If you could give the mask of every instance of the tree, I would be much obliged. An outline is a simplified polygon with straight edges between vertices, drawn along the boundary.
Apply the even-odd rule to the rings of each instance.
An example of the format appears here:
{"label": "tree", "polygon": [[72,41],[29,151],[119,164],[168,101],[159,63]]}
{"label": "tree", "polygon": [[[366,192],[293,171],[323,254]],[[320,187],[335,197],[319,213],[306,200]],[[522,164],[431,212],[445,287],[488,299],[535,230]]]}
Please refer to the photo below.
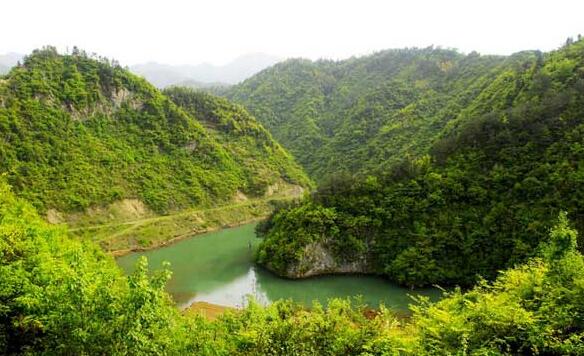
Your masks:
{"label": "tree", "polygon": [[559,260],[567,254],[577,251],[577,238],[578,234],[576,230],[570,228],[566,212],[562,211],[559,215],[556,225],[550,230],[549,240],[544,247],[544,255],[551,260]]}

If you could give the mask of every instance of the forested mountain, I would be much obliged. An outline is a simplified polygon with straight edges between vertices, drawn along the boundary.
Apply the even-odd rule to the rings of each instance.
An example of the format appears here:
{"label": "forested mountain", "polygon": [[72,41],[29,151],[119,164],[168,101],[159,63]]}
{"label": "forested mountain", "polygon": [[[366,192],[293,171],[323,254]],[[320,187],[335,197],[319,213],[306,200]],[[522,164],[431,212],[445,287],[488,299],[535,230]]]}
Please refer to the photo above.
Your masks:
{"label": "forested mountain", "polygon": [[156,63],[151,63],[137,64],[130,67],[131,71],[142,76],[157,87],[162,88],[174,85],[183,85],[190,82],[195,82],[207,84],[218,83],[225,85],[235,84],[276,63],[280,60],[280,58],[260,53],[253,53],[239,57],[224,65],[214,65],[207,63],[196,65],[171,65]]}
{"label": "forested mountain", "polygon": [[[43,212],[51,208],[71,212],[129,197],[140,199],[157,212],[229,201],[237,193],[259,196],[281,181],[310,187],[309,181],[292,159],[245,109],[224,99],[180,87],[160,91],[110,60],[90,58],[80,51],[64,57],[51,48],[36,51],[0,81],[0,183],[0,354],[199,354],[286,355],[483,354],[582,354],[584,342],[584,260],[578,250],[577,232],[570,227],[567,216],[582,230],[584,178],[584,40],[550,53],[528,52],[509,57],[465,57],[453,52],[429,51],[433,55],[450,52],[453,63],[473,62],[467,78],[460,74],[451,91],[441,87],[449,80],[413,80],[424,67],[413,65],[403,84],[391,79],[372,92],[356,99],[353,115],[337,134],[321,135],[316,123],[314,140],[322,139],[326,146],[357,144],[386,146],[378,151],[400,155],[376,164],[376,152],[342,151],[321,170],[315,163],[313,175],[332,173],[312,196],[279,210],[259,228],[265,239],[257,255],[259,262],[280,273],[294,277],[333,272],[363,272],[383,274],[403,284],[454,283],[471,284],[479,274],[495,282],[482,282],[466,292],[454,288],[438,303],[423,302],[412,310],[411,318],[398,317],[382,306],[377,312],[347,300],[331,300],[326,307],[316,303],[309,309],[281,300],[266,308],[253,303],[237,312],[227,312],[216,321],[180,314],[164,290],[170,271],[150,272],[143,258],[132,275],[126,277],[107,254],[91,241],[69,237],[65,227],[46,224],[26,198]],[[330,129],[345,119],[328,113]],[[302,128],[306,116],[289,116]],[[373,122],[373,133],[366,131],[375,116],[386,119]],[[310,138],[303,149],[317,149]],[[516,264],[510,269],[495,277],[497,270]],[[395,109],[402,116],[382,116]],[[271,130],[287,126],[273,121]],[[448,94],[459,93],[445,104]]]}
{"label": "forested mountain", "polygon": [[[67,213],[128,198],[140,199],[150,208],[159,213],[190,207],[210,206],[229,201],[238,193],[260,196],[273,184],[284,181],[305,186],[309,181],[287,152],[242,108],[223,99],[183,92],[178,105],[146,81],[106,59],[94,59],[77,50],[71,55],[59,55],[54,48],[49,47],[27,56],[22,65],[14,68],[0,82],[0,168],[17,194],[31,202],[43,212],[52,209]],[[179,104],[189,104],[184,110]]]}
{"label": "forested mountain", "polygon": [[[524,52],[508,57],[477,56],[435,49],[386,51],[370,57],[339,62],[290,61],[273,67],[233,89],[230,95],[245,103],[295,152],[321,185],[302,200],[284,204],[257,229],[264,239],[256,256],[258,262],[280,274],[293,277],[342,272],[378,273],[405,285],[459,284],[469,289],[452,288],[435,304],[422,297],[409,316],[397,315],[382,305],[374,311],[360,301],[332,299],[324,306],[316,302],[309,308],[281,300],[263,308],[252,300],[240,310],[228,310],[214,321],[178,310],[164,289],[171,275],[167,264],[162,271],[151,272],[144,256],[127,277],[93,240],[73,237],[66,225],[50,225],[39,215],[54,209],[67,214],[129,198],[139,199],[155,212],[164,213],[183,208],[212,206],[246,196],[263,197],[282,183],[311,188],[311,182],[292,158],[242,105],[186,88],[158,89],[105,58],[92,58],[77,50],[71,55],[60,55],[51,47],[36,51],[0,80],[0,354],[131,355],[452,355],[584,355],[584,260],[576,229],[584,230],[584,41],[580,40],[550,53]],[[279,78],[262,81],[276,72]]]}
{"label": "forested mountain", "polygon": [[[336,62],[326,61],[290,60],[277,64],[227,91],[228,97],[245,105],[258,119],[299,161],[314,178],[320,180],[327,176],[341,172],[358,173],[387,170],[406,157],[427,153],[434,142],[451,129],[450,122],[480,115],[483,106],[490,105],[493,97],[507,95],[511,97],[521,88],[523,77],[529,75],[543,55],[537,52],[523,52],[509,57],[495,56],[482,56],[476,53],[464,55],[452,50],[426,48],[387,50],[373,55]],[[497,92],[502,89],[509,92]]]}
{"label": "forested mountain", "polygon": [[[362,131],[356,131],[354,137],[366,147],[366,156],[355,155],[357,164],[368,155],[372,158],[352,171],[377,163],[384,169],[368,171],[378,173],[364,178],[339,175],[321,185],[315,194],[298,205],[281,210],[259,229],[266,236],[258,255],[259,262],[281,274],[296,277],[333,272],[367,272],[383,274],[398,282],[409,285],[473,283],[478,275],[492,279],[499,270],[517,263],[534,254],[560,210],[566,211],[580,231],[584,226],[584,41],[579,41],[549,53],[527,52],[504,58],[463,57],[449,51],[453,72],[466,60],[476,72],[457,84],[462,85],[456,96],[440,109],[431,104],[437,114],[428,116],[399,116],[433,102],[423,94],[406,109],[400,109],[396,127],[405,125],[410,128],[395,130],[391,136],[383,136],[389,129],[380,129],[370,141],[362,142]],[[402,152],[387,169],[375,152],[383,152],[388,142],[392,152]],[[341,163],[353,159],[350,152],[334,157]],[[313,173],[320,170],[305,157],[300,156]],[[375,110],[382,110],[387,106],[368,100]],[[375,116],[365,116],[365,123],[376,125]],[[249,107],[261,117],[264,106]],[[238,89],[253,87],[257,76]],[[339,134],[329,139],[324,147],[344,136]],[[406,143],[406,149],[395,148],[394,142]],[[434,60],[430,66],[437,75],[441,76]],[[314,63],[297,63],[306,68],[314,68]],[[425,146],[428,153],[410,157],[417,150],[423,154]],[[422,68],[413,67],[412,79]],[[428,55],[436,56],[444,51],[429,51]],[[306,69],[307,77],[318,72]],[[314,133],[320,133],[318,125],[314,125]],[[414,57],[419,58],[423,52],[416,51]],[[294,142],[283,139],[291,148]],[[366,145],[371,141],[378,150]],[[423,81],[432,87],[432,80]]]}

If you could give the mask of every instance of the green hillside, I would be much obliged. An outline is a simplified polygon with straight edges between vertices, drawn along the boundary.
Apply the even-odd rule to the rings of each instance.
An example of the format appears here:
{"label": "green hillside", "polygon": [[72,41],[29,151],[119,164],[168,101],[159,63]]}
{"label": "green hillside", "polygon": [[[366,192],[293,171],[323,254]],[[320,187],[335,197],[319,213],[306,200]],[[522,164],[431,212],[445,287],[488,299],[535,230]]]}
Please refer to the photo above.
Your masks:
{"label": "green hillside", "polygon": [[238,195],[261,196],[269,190],[284,184],[309,185],[309,181],[293,160],[245,110],[222,99],[185,92],[174,91],[178,104],[142,79],[130,73],[115,62],[102,58],[93,58],[75,49],[72,55],[59,55],[53,47],[35,51],[0,81],[0,168],[17,194],[33,203],[41,211],[55,210],[59,213],[79,212],[125,199],[137,199],[154,212],[163,213],[193,207],[207,207],[229,202]]}
{"label": "green hillside", "polygon": [[[584,40],[546,54],[521,53],[504,60],[504,68],[474,98],[458,108],[459,114],[450,118],[439,137],[429,147],[428,154],[410,158],[405,154],[398,158],[402,162],[367,178],[338,175],[321,185],[315,194],[298,205],[279,211],[259,229],[266,236],[257,260],[283,275],[295,277],[344,271],[379,273],[406,285],[450,284],[457,283],[468,285],[476,281],[478,275],[492,279],[499,270],[521,262],[535,254],[560,210],[565,210],[580,231],[584,228],[584,149]],[[413,135],[410,142],[422,142],[421,147],[433,141],[424,136]],[[482,74],[468,83],[478,83],[489,74]],[[401,141],[404,136],[396,135],[391,140]]]}
{"label": "green hillside", "polygon": [[[373,55],[340,61],[325,61],[291,60],[278,64],[227,90],[228,97],[245,105],[258,119],[298,160],[315,179],[321,181],[324,177],[342,172],[358,173],[388,170],[405,157],[424,154],[440,136],[449,130],[448,123],[474,115],[472,110],[488,104],[493,95],[513,95],[513,91],[519,90],[523,76],[533,70],[542,54],[538,52],[523,52],[509,57],[495,56],[482,56],[476,53],[464,55],[452,50],[428,48],[387,50]],[[504,87],[509,93],[497,93],[501,82],[511,84]]]}
{"label": "green hillside", "polygon": [[[75,49],[72,55],[60,55],[51,47],[36,51],[0,80],[0,354],[135,355],[584,355],[584,258],[578,250],[584,244],[577,232],[584,227],[584,39],[549,53],[524,52],[508,57],[464,55],[447,49],[391,50],[371,56],[336,62],[289,61],[272,67],[232,89],[231,96],[248,106],[252,114],[227,100],[184,88],[170,88],[162,92],[109,60],[91,57]],[[256,256],[259,263],[281,275],[296,278],[331,273],[374,273],[410,287],[433,284],[464,286],[450,288],[437,303],[420,296],[408,315],[396,314],[382,305],[373,310],[359,299],[335,299],[307,308],[282,299],[264,307],[253,300],[210,321],[195,313],[179,311],[164,288],[172,276],[167,263],[161,271],[151,271],[144,256],[132,274],[124,275],[111,255],[95,244],[115,251],[158,246],[179,237],[229,224],[235,215],[242,222],[263,216],[276,205],[278,209],[256,229],[263,238]],[[321,185],[301,201],[291,199],[313,185],[290,155],[271,136],[288,146]],[[71,228],[46,222],[64,216],[77,225]],[[109,215],[119,211],[121,216],[139,217],[128,222]]]}
{"label": "green hillside", "polygon": [[272,137],[243,107],[234,104],[225,99],[216,97],[193,89],[176,87],[164,90],[164,94],[190,115],[196,118],[228,153],[242,169],[244,176],[248,178],[245,190],[257,196],[265,194],[269,185],[274,183],[274,172],[287,181],[292,182],[298,182],[305,186],[308,182],[301,168],[292,163],[292,158]]}

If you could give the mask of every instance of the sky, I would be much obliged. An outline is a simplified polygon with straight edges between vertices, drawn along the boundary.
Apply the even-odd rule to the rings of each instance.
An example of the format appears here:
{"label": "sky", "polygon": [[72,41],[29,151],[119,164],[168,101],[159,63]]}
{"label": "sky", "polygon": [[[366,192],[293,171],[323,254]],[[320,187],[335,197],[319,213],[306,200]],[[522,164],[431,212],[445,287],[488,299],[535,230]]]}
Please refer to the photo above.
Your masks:
{"label": "sky", "polygon": [[35,48],[50,44],[63,51],[75,45],[85,50],[119,60],[124,65],[153,61],[171,64],[192,64],[207,62],[220,65],[247,53],[265,53],[284,58],[293,57],[342,59],[355,55],[363,55],[389,48],[438,46],[457,49],[466,53],[475,50],[483,54],[507,54],[526,49],[552,50],[560,46],[568,36],[584,35],[584,0],[529,1],[523,0],[427,0],[384,1],[362,0],[353,1],[333,0],[208,0],[204,1],[170,0],[50,0],[4,0],[0,5],[0,53],[14,52],[26,54]]}

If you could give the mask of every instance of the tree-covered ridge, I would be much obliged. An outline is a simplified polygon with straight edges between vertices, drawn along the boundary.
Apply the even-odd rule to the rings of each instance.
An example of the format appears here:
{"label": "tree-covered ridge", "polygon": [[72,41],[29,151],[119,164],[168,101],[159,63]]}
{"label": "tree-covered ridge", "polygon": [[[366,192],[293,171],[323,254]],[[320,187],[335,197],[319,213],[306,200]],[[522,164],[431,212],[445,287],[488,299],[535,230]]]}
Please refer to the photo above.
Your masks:
{"label": "tree-covered ridge", "polygon": [[265,238],[258,255],[259,261],[281,274],[294,276],[335,272],[335,267],[318,270],[318,258],[313,251],[328,251],[340,265],[359,262],[365,271],[383,274],[398,282],[409,285],[473,283],[478,275],[492,279],[499,270],[520,262],[533,255],[560,210],[568,211],[578,229],[584,228],[584,152],[581,148],[584,141],[584,40],[564,48],[544,55],[526,54],[532,60],[508,69],[453,120],[448,123],[448,130],[430,149],[431,154],[408,159],[379,175],[366,178],[337,177],[322,185],[314,195],[300,204],[278,212],[262,228]]}
{"label": "tree-covered ridge", "polygon": [[[161,212],[195,206],[208,206],[231,200],[238,190],[252,195],[283,179],[291,183],[306,185],[307,180],[292,160],[282,149],[263,150],[255,163],[263,168],[258,174],[233,154],[237,144],[227,149],[215,132],[206,129],[200,122],[147,82],[106,59],[94,59],[77,50],[71,55],[60,55],[52,47],[34,52],[0,81],[0,171],[7,172],[7,178],[14,190],[43,210],[53,208],[65,212],[85,209],[90,206],[106,204],[124,198],[139,198],[155,211]],[[235,122],[241,117],[249,125],[255,121],[239,108],[208,98],[207,107],[218,105],[218,115],[225,115]],[[269,137],[262,137],[262,144],[276,146]],[[261,144],[253,137],[248,137],[246,143]],[[242,147],[249,157],[260,151],[252,152]]]}
{"label": "tree-covered ridge", "polygon": [[244,175],[248,180],[246,184],[247,190],[256,195],[264,195],[269,185],[274,183],[273,172],[278,172],[283,179],[306,186],[310,184],[301,168],[295,164],[291,156],[275,141],[267,130],[260,124],[241,106],[232,103],[225,99],[213,96],[201,91],[188,88],[171,87],[162,92],[188,113],[197,119],[218,141],[242,168]]}
{"label": "tree-covered ridge", "polygon": [[309,310],[283,300],[265,308],[253,303],[242,311],[230,312],[211,323],[199,317],[185,317],[178,312],[163,289],[169,275],[168,271],[149,273],[146,259],[141,260],[134,274],[126,278],[112,260],[93,244],[69,238],[64,228],[48,225],[36,213],[31,205],[13,195],[6,184],[0,180],[0,354],[87,354],[144,355],[157,354],[180,355],[378,355],[396,354],[417,355],[469,354],[476,355],[522,354],[577,355],[584,353],[584,258],[576,250],[576,232],[569,227],[565,215],[561,215],[558,223],[540,247],[538,256],[522,266],[506,271],[492,284],[484,282],[468,292],[453,291],[437,304],[425,303],[414,309],[411,319],[398,318],[384,307],[375,313],[360,304],[342,300],[332,300],[326,307],[316,304]]}
{"label": "tree-covered ridge", "polygon": [[453,50],[427,48],[390,50],[368,56],[340,61],[325,61],[291,60],[278,64],[227,90],[228,97],[245,105],[258,119],[298,160],[312,176],[318,179],[340,172],[363,173],[389,169],[405,157],[426,153],[437,138],[449,129],[448,123],[464,116],[469,107],[488,104],[488,97],[494,93],[498,82],[515,80],[508,75],[518,68],[523,71],[533,67],[541,53],[535,52],[519,53],[509,57],[479,55],[475,53],[463,55]]}

